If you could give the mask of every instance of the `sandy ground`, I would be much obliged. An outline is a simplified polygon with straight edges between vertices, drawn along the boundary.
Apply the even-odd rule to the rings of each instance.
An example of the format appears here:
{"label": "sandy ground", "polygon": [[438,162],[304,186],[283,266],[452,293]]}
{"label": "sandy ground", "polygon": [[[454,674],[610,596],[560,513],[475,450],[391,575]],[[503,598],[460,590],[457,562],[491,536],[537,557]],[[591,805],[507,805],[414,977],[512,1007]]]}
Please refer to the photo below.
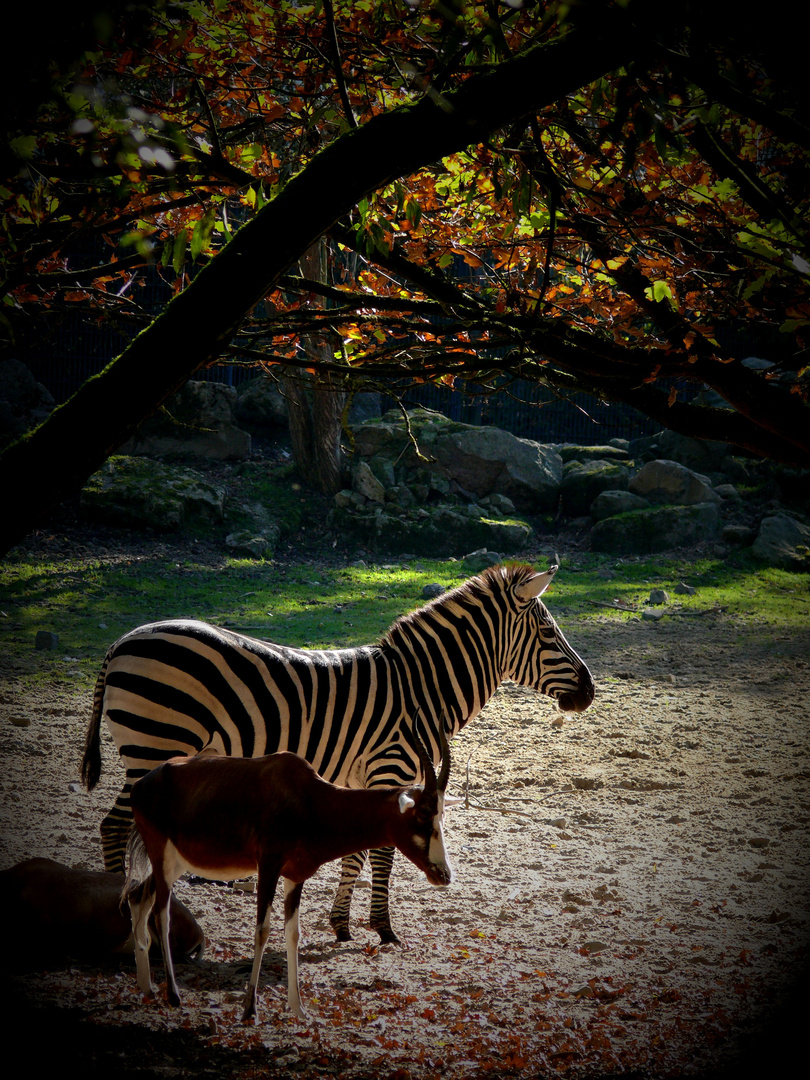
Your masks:
{"label": "sandy ground", "polygon": [[[355,894],[353,943],[336,945],[327,920],[338,865],[325,866],[305,888],[302,908],[301,989],[309,1021],[298,1022],[285,1011],[286,972],[280,911],[265,957],[260,996],[263,1023],[252,1029],[239,1024],[240,1002],[251,955],[255,895],[228,887],[180,882],[176,892],[199,918],[209,943],[204,961],[178,969],[183,1002],[177,1010],[138,998],[131,959],[104,968],[76,965],[12,977],[9,1025],[36,1025],[27,1056],[32,1067],[79,1057],[89,1075],[330,1076],[396,1078],[503,1076],[675,1076],[734,1071],[736,1053],[774,1069],[792,1055],[793,1017],[805,1020],[808,922],[808,710],[810,629],[799,638],[718,615],[624,622],[607,612],[597,623],[568,619],[562,629],[591,666],[598,690],[595,704],[585,715],[561,717],[547,700],[509,683],[453,743],[453,789],[470,801],[447,812],[447,836],[458,879],[447,891],[435,890],[400,856],[395,864],[391,911],[404,945],[379,947],[367,928],[369,883]],[[106,732],[102,783],[89,795],[77,780],[91,697],[90,679],[68,672],[57,686],[30,690],[0,660],[0,785],[3,825],[0,870],[30,856],[47,856],[71,865],[102,868],[97,828],[121,784],[122,770]],[[11,716],[29,718],[30,727],[11,726]]]}

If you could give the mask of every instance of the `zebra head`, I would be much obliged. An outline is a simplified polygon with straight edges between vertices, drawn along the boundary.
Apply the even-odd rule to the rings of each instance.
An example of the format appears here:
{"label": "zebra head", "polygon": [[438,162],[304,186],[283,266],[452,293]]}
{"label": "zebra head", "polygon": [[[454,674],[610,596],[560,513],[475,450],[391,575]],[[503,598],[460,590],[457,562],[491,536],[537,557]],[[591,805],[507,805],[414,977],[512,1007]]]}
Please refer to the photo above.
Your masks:
{"label": "zebra head", "polygon": [[540,598],[548,587],[558,568],[555,564],[542,574],[525,565],[497,568],[503,575],[503,583],[510,598],[514,613],[513,631],[509,642],[504,676],[521,685],[531,687],[554,699],[562,711],[583,712],[594,700],[594,683],[587,666],[569,644]]}

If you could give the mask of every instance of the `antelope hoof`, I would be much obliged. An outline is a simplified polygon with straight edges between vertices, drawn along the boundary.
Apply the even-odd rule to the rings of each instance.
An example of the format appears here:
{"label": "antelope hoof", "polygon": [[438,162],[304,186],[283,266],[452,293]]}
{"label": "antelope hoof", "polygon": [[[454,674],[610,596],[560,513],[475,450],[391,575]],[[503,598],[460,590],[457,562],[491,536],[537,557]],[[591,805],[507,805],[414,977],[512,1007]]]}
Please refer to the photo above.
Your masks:
{"label": "antelope hoof", "polygon": [[245,998],[242,1019],[243,1024],[251,1024],[255,1025],[259,1023],[258,1013],[256,1001],[256,994],[253,988],[249,985]]}

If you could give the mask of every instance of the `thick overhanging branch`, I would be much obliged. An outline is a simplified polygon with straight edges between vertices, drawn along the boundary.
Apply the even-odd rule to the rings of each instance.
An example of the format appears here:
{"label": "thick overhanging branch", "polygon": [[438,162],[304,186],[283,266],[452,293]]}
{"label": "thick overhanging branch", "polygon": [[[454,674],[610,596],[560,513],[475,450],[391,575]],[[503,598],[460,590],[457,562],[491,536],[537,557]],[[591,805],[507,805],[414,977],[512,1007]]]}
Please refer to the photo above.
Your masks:
{"label": "thick overhanging branch", "polygon": [[[437,303],[423,301],[407,298],[382,296],[378,294],[349,291],[298,276],[286,275],[279,282],[279,287],[292,291],[315,294],[333,300],[342,307],[323,310],[317,309],[311,313],[319,317],[338,317],[342,311],[349,315],[359,309],[423,313],[427,315],[440,315],[445,309]],[[274,315],[274,319],[280,316]]]}

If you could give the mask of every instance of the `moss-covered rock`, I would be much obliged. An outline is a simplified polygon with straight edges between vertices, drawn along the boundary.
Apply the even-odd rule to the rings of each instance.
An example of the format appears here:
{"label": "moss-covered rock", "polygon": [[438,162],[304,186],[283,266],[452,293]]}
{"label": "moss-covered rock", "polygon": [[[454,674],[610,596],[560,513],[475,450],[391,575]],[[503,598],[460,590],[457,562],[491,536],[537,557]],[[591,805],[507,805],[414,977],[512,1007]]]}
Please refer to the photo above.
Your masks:
{"label": "moss-covered rock", "polygon": [[752,546],[753,554],[769,564],[796,571],[806,571],[810,569],[810,527],[802,522],[786,514],[779,513],[764,518],[761,523],[758,535]]}
{"label": "moss-covered rock", "polygon": [[689,506],[673,505],[631,511],[599,521],[594,526],[591,533],[591,549],[597,551],[624,554],[648,554],[684,546],[714,538],[717,534],[720,522],[719,511],[714,503],[701,503]]}
{"label": "moss-covered rock", "polygon": [[502,494],[527,511],[548,510],[555,505],[562,474],[562,462],[555,449],[492,427],[477,427],[448,419],[441,414],[427,409],[415,409],[408,414],[410,433],[400,412],[391,411],[379,420],[368,421],[354,428],[354,447],[356,456],[368,461],[378,478],[389,484],[391,468],[397,483],[426,484],[431,490],[440,490],[440,483],[480,500],[492,494]]}
{"label": "moss-covered rock", "polygon": [[568,516],[576,517],[588,514],[595,498],[602,492],[627,489],[630,478],[630,472],[627,466],[611,460],[598,459],[582,462],[573,460],[564,466],[564,473],[560,487],[563,511]]}
{"label": "moss-covered rock", "polygon": [[223,522],[225,491],[189,468],[168,465],[146,458],[122,456],[113,456],[90,478],[80,497],[81,511],[88,519],[105,524],[165,532],[205,528]]}
{"label": "moss-covered rock", "polygon": [[493,520],[478,507],[464,508],[441,504],[433,507],[413,509],[398,507],[394,510],[380,509],[358,512],[356,508],[337,505],[331,516],[332,527],[359,546],[380,554],[400,554],[404,552],[433,557],[461,556],[477,548],[491,548],[509,554],[517,553],[524,548],[531,534],[530,525],[518,520]]}

